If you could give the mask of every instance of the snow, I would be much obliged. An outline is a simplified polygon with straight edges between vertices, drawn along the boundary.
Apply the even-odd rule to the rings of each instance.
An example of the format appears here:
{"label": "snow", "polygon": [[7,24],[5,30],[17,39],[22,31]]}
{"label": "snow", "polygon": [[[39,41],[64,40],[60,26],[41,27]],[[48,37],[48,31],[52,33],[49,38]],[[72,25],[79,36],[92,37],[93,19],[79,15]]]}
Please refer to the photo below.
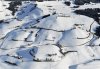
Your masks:
{"label": "snow", "polygon": [[98,3],[96,4],[89,4],[81,6],[77,9],[81,9],[90,8],[94,9],[92,8],[100,8],[100,4]]}
{"label": "snow", "polygon": [[[75,5],[72,3],[71,2],[71,6],[67,6],[62,2],[64,1],[54,1],[34,2],[23,2],[21,6],[18,9],[18,10],[13,17],[11,14],[11,11],[7,9],[8,5],[9,2],[4,2],[6,1],[1,2],[0,0],[0,15],[2,15],[0,18],[0,20],[4,20],[0,22],[0,69],[14,69],[12,68],[19,69],[66,69],[99,69],[100,67],[100,61],[99,63],[100,57],[100,46],[99,48],[100,42],[100,38],[93,33],[95,33],[95,29],[100,25],[92,18],[88,17],[84,15],[78,15],[73,12],[73,11],[78,9],[78,10],[82,9],[91,8],[100,8],[99,6],[100,4],[88,4],[82,5],[78,8],[73,8],[71,7]],[[4,3],[7,6],[3,6]],[[9,14],[9,16],[6,16],[6,14]]]}
{"label": "snow", "polygon": [[[46,45],[39,47],[37,51],[37,54],[36,52],[34,56],[36,57],[33,59],[37,60],[38,59],[42,61],[43,61],[47,60],[52,59],[51,61],[56,61],[61,60],[61,56],[62,56],[60,52],[59,53],[59,48],[57,46],[51,45]],[[33,47],[33,49],[34,49],[34,48]],[[50,55],[52,56],[49,56]]]}
{"label": "snow", "polygon": [[[5,9],[10,5],[8,3],[10,2],[4,2],[0,1],[0,15],[3,15],[1,16],[0,16],[0,20],[10,18],[14,17],[11,15],[11,11],[7,10],[9,9]],[[4,7],[4,5],[5,5],[5,6]]]}
{"label": "snow", "polygon": [[[38,9],[40,8],[37,8],[35,4],[31,3],[27,4],[26,5],[26,6],[21,7],[18,12],[17,14],[16,12],[17,19],[20,20],[24,19],[26,16],[30,16],[27,18],[29,18],[33,19],[38,17],[42,15],[41,11],[42,13],[42,10]],[[21,10],[21,11],[20,12],[20,10]]]}

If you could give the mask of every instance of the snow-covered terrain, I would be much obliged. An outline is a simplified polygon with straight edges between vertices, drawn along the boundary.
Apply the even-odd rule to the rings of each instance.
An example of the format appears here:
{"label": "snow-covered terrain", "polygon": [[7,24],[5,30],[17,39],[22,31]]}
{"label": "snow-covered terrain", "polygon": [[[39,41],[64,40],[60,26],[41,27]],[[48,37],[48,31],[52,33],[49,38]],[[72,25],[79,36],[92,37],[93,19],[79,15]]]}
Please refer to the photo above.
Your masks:
{"label": "snow-covered terrain", "polygon": [[[99,3],[92,3],[88,4],[80,5],[79,6],[74,4],[73,0],[71,0],[71,4],[70,5],[66,5],[63,1],[43,1],[45,2],[24,1],[21,3],[15,6],[14,5],[14,9],[9,9],[12,3],[12,5],[15,3],[8,1],[0,1],[0,69],[99,69],[100,67],[100,28],[99,24],[100,24],[99,20],[100,14],[100,8]],[[94,14],[90,16],[89,14],[92,14],[92,13]],[[83,14],[85,13],[83,12],[88,13],[88,14]]]}

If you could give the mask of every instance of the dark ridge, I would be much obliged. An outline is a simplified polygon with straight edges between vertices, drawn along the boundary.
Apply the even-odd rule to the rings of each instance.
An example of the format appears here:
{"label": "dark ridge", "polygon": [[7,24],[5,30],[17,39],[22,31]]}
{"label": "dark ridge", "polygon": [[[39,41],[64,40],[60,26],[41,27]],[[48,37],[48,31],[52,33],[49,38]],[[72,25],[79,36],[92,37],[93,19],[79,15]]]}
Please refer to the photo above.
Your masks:
{"label": "dark ridge", "polygon": [[93,8],[91,8],[87,8],[89,9],[77,10],[73,11],[77,14],[83,15],[93,18],[96,22],[97,20],[98,24],[100,23],[100,19],[99,21],[100,14],[99,14],[100,12],[100,8],[91,9]]}
{"label": "dark ridge", "polygon": [[5,63],[16,66],[19,66],[15,63],[9,62],[10,61],[5,61]]}

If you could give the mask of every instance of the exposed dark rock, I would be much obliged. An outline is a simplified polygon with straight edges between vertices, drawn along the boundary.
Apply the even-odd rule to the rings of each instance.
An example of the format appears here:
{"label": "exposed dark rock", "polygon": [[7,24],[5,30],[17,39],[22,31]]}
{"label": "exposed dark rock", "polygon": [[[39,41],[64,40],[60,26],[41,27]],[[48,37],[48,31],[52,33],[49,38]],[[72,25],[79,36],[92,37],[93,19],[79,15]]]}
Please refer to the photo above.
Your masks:
{"label": "exposed dark rock", "polygon": [[99,36],[100,38],[100,26],[98,27],[97,27],[95,31],[95,35]]}
{"label": "exposed dark rock", "polygon": [[12,11],[12,15],[14,15],[18,8],[17,6],[20,5],[22,5],[22,2],[20,1],[13,1],[9,3],[9,7],[6,9],[10,9],[8,10]]}
{"label": "exposed dark rock", "polygon": [[99,23],[100,23],[99,20],[100,14],[97,13],[100,13],[100,8],[94,8],[96,9],[89,8],[88,9],[80,10],[76,10],[75,13],[78,14],[87,16],[92,18]]}
{"label": "exposed dark rock", "polygon": [[0,20],[0,23],[3,23],[4,21],[5,20]]}
{"label": "exposed dark rock", "polygon": [[73,6],[73,8],[78,8],[80,6],[76,5],[78,6]]}
{"label": "exposed dark rock", "polygon": [[65,1],[64,4],[68,6],[70,6],[71,3],[69,1]]}
{"label": "exposed dark rock", "polygon": [[91,2],[96,3],[100,3],[100,0],[75,0],[75,4],[80,5],[84,5],[86,3],[90,3]]}

